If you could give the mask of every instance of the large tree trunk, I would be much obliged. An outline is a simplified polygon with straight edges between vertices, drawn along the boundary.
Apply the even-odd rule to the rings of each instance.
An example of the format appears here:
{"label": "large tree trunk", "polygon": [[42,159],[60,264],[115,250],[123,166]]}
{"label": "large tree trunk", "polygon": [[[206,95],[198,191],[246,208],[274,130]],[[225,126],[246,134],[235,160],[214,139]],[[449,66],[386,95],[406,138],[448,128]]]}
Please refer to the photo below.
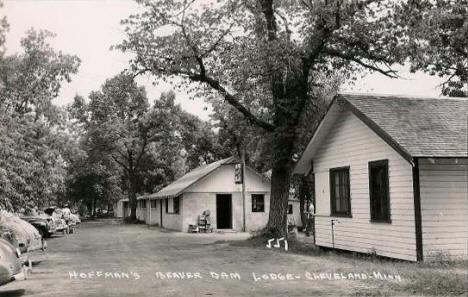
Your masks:
{"label": "large tree trunk", "polygon": [[269,218],[266,230],[267,235],[275,237],[282,237],[287,235],[287,211],[289,194],[290,180],[290,175],[291,167],[284,163],[282,164],[274,164],[272,172],[271,184],[270,205]]}
{"label": "large tree trunk", "polygon": [[92,200],[92,216],[93,218],[96,217],[96,200],[94,197]]}
{"label": "large tree trunk", "polygon": [[[273,119],[273,123],[275,127],[272,146],[273,152],[273,156],[269,220],[267,226],[267,232],[274,236],[280,237],[287,236],[288,231],[287,220],[287,212],[290,186],[293,164],[292,158],[295,150],[295,146],[297,138],[297,129],[307,96],[307,80],[297,80],[297,76],[291,73],[283,77],[283,73],[277,72],[272,79],[272,90],[275,109]],[[289,79],[285,82],[283,78]]]}
{"label": "large tree trunk", "polygon": [[93,217],[93,205],[92,200],[88,200],[85,202],[86,208],[86,215]]}
{"label": "large tree trunk", "polygon": [[136,183],[133,177],[134,176],[130,177],[129,197],[129,201],[130,207],[131,210],[129,219],[132,221],[135,221],[136,219],[137,199],[136,187]]}
{"label": "large tree trunk", "polygon": [[287,213],[290,185],[293,162],[292,164],[292,157],[294,145],[295,135],[294,133],[290,133],[290,129],[280,127],[275,133],[275,137],[273,147],[274,160],[272,166],[270,202],[269,220],[266,229],[267,234],[274,237],[280,237],[287,236]]}

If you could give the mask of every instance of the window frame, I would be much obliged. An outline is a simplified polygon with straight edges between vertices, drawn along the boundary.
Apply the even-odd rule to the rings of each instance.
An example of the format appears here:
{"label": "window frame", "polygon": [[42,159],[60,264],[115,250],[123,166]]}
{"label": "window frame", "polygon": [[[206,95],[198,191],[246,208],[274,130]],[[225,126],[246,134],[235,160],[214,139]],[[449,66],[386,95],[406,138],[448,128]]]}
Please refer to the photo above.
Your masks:
{"label": "window frame", "polygon": [[[265,194],[263,193],[253,193],[255,194],[251,194],[251,212],[254,213],[264,213],[265,211]],[[256,210],[258,209],[253,207],[255,206],[258,206],[258,203],[256,199],[253,198],[255,197],[262,197],[262,201],[261,206],[262,206],[261,210]],[[255,199],[255,204],[254,202]]]}
{"label": "window frame", "polygon": [[[330,205],[330,216],[339,217],[347,217],[351,218],[352,216],[351,195],[350,186],[351,182],[350,177],[350,166],[342,166],[344,167],[329,168],[329,183],[330,189],[329,187]],[[346,172],[348,177],[347,180],[347,191],[348,195],[346,196],[348,208],[346,212],[338,212],[336,209],[336,205],[335,188],[336,186],[334,182],[335,181],[334,176],[337,172],[342,172],[342,171]]]}
{"label": "window frame", "polygon": [[[166,204],[165,208],[166,210],[166,214],[179,214],[180,210],[180,197],[182,196],[176,196],[178,197],[166,198],[165,200],[165,204]],[[169,212],[169,200],[172,199],[172,210],[173,211]]]}
{"label": "window frame", "polygon": [[[369,194],[369,203],[370,221],[377,223],[391,223],[391,211],[390,202],[389,169],[389,159],[382,159],[384,160],[368,161]],[[372,182],[372,174],[371,176],[372,169],[380,167],[380,166],[384,166],[385,168],[386,180],[385,178],[386,186],[386,204],[385,202],[386,217],[375,218],[373,203]]]}
{"label": "window frame", "polygon": [[141,199],[140,201],[141,205],[141,209],[146,209],[146,199]]}
{"label": "window frame", "polygon": [[173,210],[172,214],[179,214],[180,208],[180,196],[178,196],[173,198]]}
{"label": "window frame", "polygon": [[289,204],[288,202],[288,213],[289,215],[293,214],[294,210],[293,204]]}
{"label": "window frame", "polygon": [[[150,208],[152,209],[156,209],[157,207],[157,200],[155,199],[150,199]],[[154,203],[154,208],[153,206]]]}

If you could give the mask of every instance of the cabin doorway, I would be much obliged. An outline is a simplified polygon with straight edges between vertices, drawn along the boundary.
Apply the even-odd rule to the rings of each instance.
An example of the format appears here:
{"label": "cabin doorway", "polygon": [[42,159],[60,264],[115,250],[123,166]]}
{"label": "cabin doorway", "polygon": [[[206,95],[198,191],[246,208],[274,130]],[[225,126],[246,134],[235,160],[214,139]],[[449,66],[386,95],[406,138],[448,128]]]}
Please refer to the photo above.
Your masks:
{"label": "cabin doorway", "polygon": [[128,201],[123,201],[122,207],[123,209],[123,218],[125,218],[129,216],[129,205]]}
{"label": "cabin doorway", "polygon": [[232,195],[230,194],[217,194],[216,197],[216,213],[217,229],[232,229]]}

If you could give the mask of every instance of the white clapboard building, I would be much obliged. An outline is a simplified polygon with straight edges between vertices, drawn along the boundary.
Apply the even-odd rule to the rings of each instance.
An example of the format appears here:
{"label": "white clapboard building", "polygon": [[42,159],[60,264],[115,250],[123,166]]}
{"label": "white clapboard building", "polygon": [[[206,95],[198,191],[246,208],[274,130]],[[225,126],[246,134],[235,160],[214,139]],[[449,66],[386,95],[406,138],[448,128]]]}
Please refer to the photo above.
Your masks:
{"label": "white clapboard building", "polygon": [[[236,158],[231,157],[194,169],[156,193],[138,197],[137,218],[147,224],[160,226],[169,229],[187,232],[190,225],[199,225],[199,216],[208,210],[210,214],[210,228],[214,230],[227,230],[240,231],[244,230],[244,212],[245,214],[245,231],[256,231],[265,227],[267,223],[269,214],[270,188],[270,180],[250,168],[246,167],[244,180],[245,184],[245,207],[243,208],[242,184],[236,182],[236,165],[240,164]],[[291,221],[301,225],[298,201],[291,200],[288,215]],[[123,210],[119,213],[131,213]],[[122,205],[126,202],[121,200]]]}
{"label": "white clapboard building", "polygon": [[339,95],[334,99],[295,168],[295,174],[314,175],[315,185],[316,234],[315,243],[319,246],[368,253],[413,261],[430,260],[441,255],[446,256],[467,258],[468,225],[467,156],[467,122],[468,100],[459,98],[436,99],[362,95]]}

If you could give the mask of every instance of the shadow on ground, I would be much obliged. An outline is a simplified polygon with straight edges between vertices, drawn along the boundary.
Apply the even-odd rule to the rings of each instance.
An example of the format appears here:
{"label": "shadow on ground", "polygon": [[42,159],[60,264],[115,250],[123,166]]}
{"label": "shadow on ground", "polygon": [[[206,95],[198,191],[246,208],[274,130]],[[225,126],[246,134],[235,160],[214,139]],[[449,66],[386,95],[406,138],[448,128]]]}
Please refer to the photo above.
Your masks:
{"label": "shadow on ground", "polygon": [[10,290],[2,292],[1,296],[4,297],[17,297],[22,296],[27,292],[23,289],[18,289],[16,290]]}

